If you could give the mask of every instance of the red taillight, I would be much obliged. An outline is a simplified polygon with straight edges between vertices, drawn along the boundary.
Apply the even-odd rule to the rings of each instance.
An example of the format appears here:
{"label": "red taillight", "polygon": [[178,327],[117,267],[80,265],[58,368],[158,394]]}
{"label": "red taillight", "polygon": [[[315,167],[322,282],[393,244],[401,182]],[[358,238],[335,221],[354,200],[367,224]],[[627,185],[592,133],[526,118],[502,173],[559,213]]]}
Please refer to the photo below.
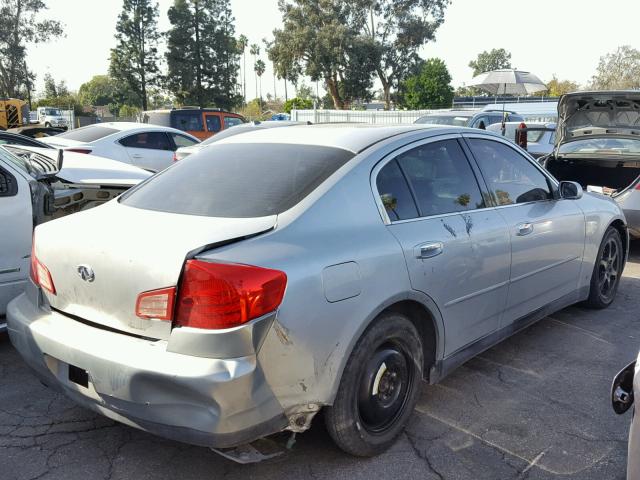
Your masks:
{"label": "red taillight", "polygon": [[162,320],[172,320],[173,316],[174,303],[175,299],[175,287],[161,289],[140,293],[137,299],[135,312],[138,317],[145,318],[154,318]]}
{"label": "red taillight", "polygon": [[93,151],[91,149],[81,148],[68,148],[64,150],[68,152],[72,152],[84,154],[89,154]]}
{"label": "red taillight", "polygon": [[178,158],[176,152],[173,153],[173,159],[172,157],[173,162],[179,161],[178,160]]}
{"label": "red taillight", "polygon": [[188,260],[185,265],[182,279],[178,291],[174,324],[179,326],[209,329],[223,329],[237,326],[276,310],[282,301],[287,283],[286,274],[281,271],[240,264],[210,263],[197,260]]}
{"label": "red taillight", "polygon": [[30,276],[35,285],[43,288],[56,296],[56,290],[50,273],[44,264],[41,263],[37,258],[35,254],[35,237],[34,235],[32,242],[31,262],[30,271]]}

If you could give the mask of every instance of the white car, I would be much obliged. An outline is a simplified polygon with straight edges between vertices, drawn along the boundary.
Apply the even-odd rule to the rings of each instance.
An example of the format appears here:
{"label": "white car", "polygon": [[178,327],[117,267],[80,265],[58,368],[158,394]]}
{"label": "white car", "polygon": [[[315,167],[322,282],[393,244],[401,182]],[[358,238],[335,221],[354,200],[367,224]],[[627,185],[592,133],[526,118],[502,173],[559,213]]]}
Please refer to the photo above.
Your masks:
{"label": "white car", "polygon": [[175,159],[175,151],[180,147],[188,147],[200,143],[197,138],[185,132],[169,127],[127,122],[113,122],[96,124],[69,131],[61,134],[40,139],[45,143],[64,150],[79,153],[92,154],[130,164],[152,172],[157,172],[171,165]]}
{"label": "white car", "polygon": [[4,145],[0,147],[0,244],[0,332],[7,328],[3,316],[9,301],[22,292],[26,284],[30,265],[30,252],[34,225],[99,205],[116,197],[131,187],[151,176],[149,172],[139,168],[92,155],[64,152],[61,169],[58,168],[58,150],[20,146]]}
{"label": "white car", "polygon": [[[549,154],[553,151],[556,132],[556,123],[548,122],[524,122],[527,130],[527,150],[535,159]],[[515,143],[515,136],[517,130],[523,122],[505,122],[505,138]],[[501,123],[488,125],[485,130],[501,134]]]}

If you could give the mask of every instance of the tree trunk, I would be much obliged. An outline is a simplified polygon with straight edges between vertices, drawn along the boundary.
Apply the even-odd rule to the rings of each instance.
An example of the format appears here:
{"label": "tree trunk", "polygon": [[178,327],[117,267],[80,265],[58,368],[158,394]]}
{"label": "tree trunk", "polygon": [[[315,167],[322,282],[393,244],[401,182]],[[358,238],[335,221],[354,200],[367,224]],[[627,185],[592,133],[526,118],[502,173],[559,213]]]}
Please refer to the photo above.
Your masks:
{"label": "tree trunk", "polygon": [[329,92],[333,100],[334,108],[340,110],[344,109],[344,103],[340,96],[338,89],[338,86],[336,78],[328,77],[324,79],[329,89]]}
{"label": "tree trunk", "polygon": [[194,24],[195,22],[195,38],[196,60],[196,94],[198,106],[203,107],[202,94],[201,62],[200,40],[199,21],[200,21],[199,14],[199,9],[198,0],[195,3]]}
{"label": "tree trunk", "polygon": [[286,73],[284,79],[285,97],[285,102],[288,101],[288,95],[287,84],[287,80]]}

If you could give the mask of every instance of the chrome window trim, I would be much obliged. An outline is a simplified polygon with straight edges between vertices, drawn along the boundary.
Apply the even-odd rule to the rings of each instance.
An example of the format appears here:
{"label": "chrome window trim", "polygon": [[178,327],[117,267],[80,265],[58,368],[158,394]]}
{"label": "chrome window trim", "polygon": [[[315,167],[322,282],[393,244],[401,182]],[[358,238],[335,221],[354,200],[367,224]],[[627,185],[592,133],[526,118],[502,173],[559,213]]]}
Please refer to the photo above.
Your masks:
{"label": "chrome window trim", "polygon": [[[440,141],[453,139],[461,141],[463,137],[461,133],[450,133],[428,137],[414,141],[395,150],[379,160],[373,168],[370,175],[370,184],[378,210],[385,225],[401,224],[435,218],[441,218],[473,212],[496,209],[492,206],[488,206],[471,210],[465,210],[433,215],[419,216],[414,218],[401,220],[392,221],[386,211],[377,187],[377,177],[381,170],[390,162],[394,160],[403,153],[423,145]],[[478,185],[481,195],[483,190],[480,185],[480,179],[477,178],[476,173],[471,165],[469,165],[472,173]],[[482,138],[490,138],[487,136],[479,135]],[[474,160],[467,158],[468,163]],[[468,153],[463,150],[466,158]]]}

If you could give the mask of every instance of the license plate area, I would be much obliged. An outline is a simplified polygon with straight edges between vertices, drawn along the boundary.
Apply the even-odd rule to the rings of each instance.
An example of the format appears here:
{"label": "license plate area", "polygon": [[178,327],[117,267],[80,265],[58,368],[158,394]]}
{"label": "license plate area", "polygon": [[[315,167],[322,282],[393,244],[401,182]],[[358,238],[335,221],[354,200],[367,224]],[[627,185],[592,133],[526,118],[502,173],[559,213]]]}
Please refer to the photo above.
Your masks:
{"label": "license plate area", "polygon": [[68,380],[71,382],[81,386],[85,388],[89,388],[88,387],[89,380],[87,371],[76,366],[69,364],[68,367]]}

